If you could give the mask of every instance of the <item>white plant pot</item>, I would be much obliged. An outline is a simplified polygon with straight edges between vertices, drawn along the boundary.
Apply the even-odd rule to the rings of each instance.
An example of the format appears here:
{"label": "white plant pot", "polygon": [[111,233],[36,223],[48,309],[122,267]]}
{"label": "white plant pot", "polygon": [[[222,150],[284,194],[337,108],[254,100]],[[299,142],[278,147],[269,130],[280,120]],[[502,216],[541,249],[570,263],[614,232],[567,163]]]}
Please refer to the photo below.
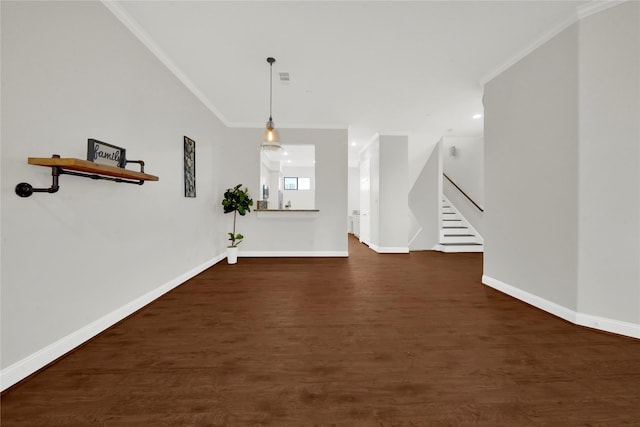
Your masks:
{"label": "white plant pot", "polygon": [[237,264],[238,247],[227,247],[227,260],[228,264]]}

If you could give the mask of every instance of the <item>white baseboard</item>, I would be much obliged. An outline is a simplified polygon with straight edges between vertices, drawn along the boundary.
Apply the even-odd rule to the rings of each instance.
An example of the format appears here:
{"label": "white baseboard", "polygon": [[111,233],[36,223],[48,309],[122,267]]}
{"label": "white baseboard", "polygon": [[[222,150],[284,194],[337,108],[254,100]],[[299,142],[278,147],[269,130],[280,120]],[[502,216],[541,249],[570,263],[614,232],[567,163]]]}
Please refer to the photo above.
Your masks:
{"label": "white baseboard", "polygon": [[640,324],[636,324],[582,313],[572,310],[520,289],[483,274],[482,279],[482,283],[493,288],[542,310],[575,324],[599,330],[640,339]]}
{"label": "white baseboard", "polygon": [[224,259],[226,255],[222,254],[196,267],[182,275],[134,300],[47,346],[5,368],[0,371],[0,390],[4,390],[37,371],[110,327],[196,275]]}
{"label": "white baseboard", "polygon": [[596,316],[581,313],[577,313],[577,319],[576,324],[587,327],[613,333],[640,339],[640,325],[622,321]]}
{"label": "white baseboard", "polygon": [[370,244],[369,247],[378,253],[409,253],[409,248],[407,247],[382,247],[374,244]]}
{"label": "white baseboard", "polygon": [[482,279],[482,283],[520,300],[552,314],[570,322],[576,323],[576,312],[572,310],[520,289],[483,274]]}
{"label": "white baseboard", "polygon": [[238,257],[348,257],[348,251],[239,251]]}

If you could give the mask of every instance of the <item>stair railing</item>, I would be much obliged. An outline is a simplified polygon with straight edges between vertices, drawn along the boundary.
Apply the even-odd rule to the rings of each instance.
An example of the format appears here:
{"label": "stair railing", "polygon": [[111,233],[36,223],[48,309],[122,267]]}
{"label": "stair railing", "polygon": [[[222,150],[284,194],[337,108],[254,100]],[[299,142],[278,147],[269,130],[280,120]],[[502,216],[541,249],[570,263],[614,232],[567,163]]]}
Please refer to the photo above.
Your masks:
{"label": "stair railing", "polygon": [[463,195],[479,210],[484,213],[484,209],[479,205],[458,186],[453,180],[444,173],[443,172],[443,176]]}

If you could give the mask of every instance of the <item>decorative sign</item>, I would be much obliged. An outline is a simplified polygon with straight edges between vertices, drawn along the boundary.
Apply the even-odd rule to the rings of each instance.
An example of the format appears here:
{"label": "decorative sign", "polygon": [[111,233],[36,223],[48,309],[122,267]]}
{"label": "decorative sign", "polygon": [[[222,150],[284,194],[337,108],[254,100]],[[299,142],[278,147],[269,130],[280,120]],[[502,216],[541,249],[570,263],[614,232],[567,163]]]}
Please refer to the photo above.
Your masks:
{"label": "decorative sign", "polygon": [[196,197],[196,190],[195,149],[195,141],[184,135],[184,197]]}
{"label": "decorative sign", "polygon": [[124,168],[126,165],[126,149],[93,139],[88,139],[87,160],[91,162]]}

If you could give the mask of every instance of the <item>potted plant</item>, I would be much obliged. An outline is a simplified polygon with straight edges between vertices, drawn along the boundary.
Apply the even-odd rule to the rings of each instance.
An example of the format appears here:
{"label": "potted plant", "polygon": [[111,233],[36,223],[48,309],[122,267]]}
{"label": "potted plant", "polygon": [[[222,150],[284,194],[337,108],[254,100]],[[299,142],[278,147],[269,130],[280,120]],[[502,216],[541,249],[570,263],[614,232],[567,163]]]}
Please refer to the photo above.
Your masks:
{"label": "potted plant", "polygon": [[235,264],[237,261],[238,245],[244,237],[242,234],[236,234],[236,220],[237,214],[243,216],[248,212],[250,212],[253,202],[248,193],[248,188],[241,189],[242,184],[239,184],[234,187],[227,189],[224,194],[222,204],[225,214],[233,212],[233,231],[228,233],[231,244],[227,248],[227,260],[229,264]]}

